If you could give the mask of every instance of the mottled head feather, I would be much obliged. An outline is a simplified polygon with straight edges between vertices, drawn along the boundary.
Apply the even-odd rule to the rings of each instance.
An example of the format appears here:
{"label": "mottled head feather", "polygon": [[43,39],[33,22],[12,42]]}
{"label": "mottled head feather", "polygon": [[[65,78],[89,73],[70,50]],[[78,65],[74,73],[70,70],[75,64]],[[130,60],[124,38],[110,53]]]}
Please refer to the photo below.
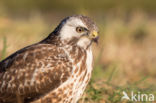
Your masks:
{"label": "mottled head feather", "polygon": [[96,25],[91,19],[91,18],[88,17],[83,15],[72,15],[74,16],[69,16],[63,19],[60,23],[55,29],[53,32],[53,34],[58,35],[59,35],[61,29],[66,23],[68,21],[73,18],[77,18],[83,21],[83,22],[87,27],[89,30],[94,30],[98,31],[98,27]]}
{"label": "mottled head feather", "polygon": [[[86,48],[90,47],[90,46],[92,42],[92,38],[91,40],[90,36],[94,30],[95,31],[98,32],[98,27],[96,25],[89,17],[81,15],[74,15],[72,16],[71,16],[64,18],[51,34],[44,40],[41,42],[51,43],[56,45],[60,45],[60,46],[69,44],[69,43],[73,45],[75,44],[76,45],[82,47],[86,49]],[[85,28],[85,31],[80,33],[76,31],[76,28],[79,27]]]}

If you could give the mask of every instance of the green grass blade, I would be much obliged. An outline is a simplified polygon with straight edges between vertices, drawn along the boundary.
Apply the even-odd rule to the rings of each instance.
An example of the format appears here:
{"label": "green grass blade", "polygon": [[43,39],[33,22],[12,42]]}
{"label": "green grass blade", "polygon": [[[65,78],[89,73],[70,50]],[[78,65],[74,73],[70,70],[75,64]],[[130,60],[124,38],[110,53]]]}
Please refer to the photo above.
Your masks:
{"label": "green grass blade", "polygon": [[116,70],[116,68],[115,66],[112,70],[112,71],[109,77],[108,78],[107,83],[110,83]]}
{"label": "green grass blade", "polygon": [[3,60],[4,59],[6,55],[7,45],[7,41],[6,37],[3,37],[3,46],[1,54],[1,58],[0,59]]}

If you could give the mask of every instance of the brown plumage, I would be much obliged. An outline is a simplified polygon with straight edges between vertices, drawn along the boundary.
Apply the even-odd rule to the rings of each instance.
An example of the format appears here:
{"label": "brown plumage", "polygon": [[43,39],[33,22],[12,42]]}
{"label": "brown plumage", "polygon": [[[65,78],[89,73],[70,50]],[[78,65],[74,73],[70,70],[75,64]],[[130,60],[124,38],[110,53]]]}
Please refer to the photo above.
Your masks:
{"label": "brown plumage", "polygon": [[[73,16],[65,18],[51,34],[46,38],[40,42],[26,47],[20,50],[8,57],[4,60],[0,62],[0,103],[75,103],[78,101],[87,85],[91,76],[92,66],[92,60],[91,43],[97,39],[97,34],[94,33],[98,31],[96,26],[88,17],[80,15],[75,15],[77,16]],[[81,28],[83,31],[77,31],[77,27]]]}

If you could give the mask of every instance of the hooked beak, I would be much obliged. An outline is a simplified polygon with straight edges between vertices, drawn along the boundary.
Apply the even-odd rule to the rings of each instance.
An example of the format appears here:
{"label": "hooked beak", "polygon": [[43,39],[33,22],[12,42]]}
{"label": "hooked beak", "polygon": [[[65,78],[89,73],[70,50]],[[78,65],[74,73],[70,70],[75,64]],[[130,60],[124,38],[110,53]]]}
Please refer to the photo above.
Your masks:
{"label": "hooked beak", "polygon": [[92,33],[91,31],[90,38],[91,38],[93,42],[98,43],[99,36],[98,35],[97,31],[93,31]]}

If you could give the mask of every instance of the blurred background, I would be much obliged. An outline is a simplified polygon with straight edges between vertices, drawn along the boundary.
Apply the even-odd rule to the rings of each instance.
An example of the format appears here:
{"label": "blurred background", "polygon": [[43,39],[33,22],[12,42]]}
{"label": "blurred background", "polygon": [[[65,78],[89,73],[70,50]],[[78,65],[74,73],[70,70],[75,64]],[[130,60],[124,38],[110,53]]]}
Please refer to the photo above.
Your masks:
{"label": "blurred background", "polygon": [[150,94],[156,94],[156,0],[84,0],[18,0],[0,0],[0,58],[1,60],[17,50],[31,44],[39,41],[46,37],[58,24],[64,17],[73,15],[74,14],[81,14],[86,15],[93,19],[99,27],[100,31],[100,40],[98,45],[93,45],[94,61],[94,68],[91,80],[82,98],[79,103],[121,103],[131,103],[130,101],[124,100],[121,101],[121,97],[123,96],[122,92],[125,91],[130,95],[131,91]]}

